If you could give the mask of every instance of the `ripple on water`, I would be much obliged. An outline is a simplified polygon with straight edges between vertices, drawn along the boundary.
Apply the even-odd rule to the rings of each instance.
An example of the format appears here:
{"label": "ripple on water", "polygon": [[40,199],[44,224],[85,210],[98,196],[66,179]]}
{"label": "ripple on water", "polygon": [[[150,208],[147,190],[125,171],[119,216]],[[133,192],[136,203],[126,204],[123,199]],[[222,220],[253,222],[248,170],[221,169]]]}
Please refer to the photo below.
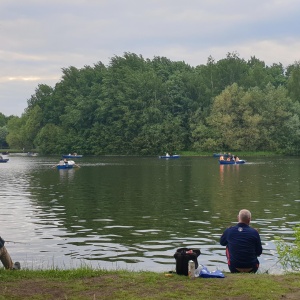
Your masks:
{"label": "ripple on water", "polygon": [[198,259],[199,263],[215,268],[227,270],[225,248],[219,245],[219,239],[223,229],[235,223],[239,208],[250,208],[253,214],[253,227],[258,228],[262,237],[264,252],[260,259],[262,271],[275,272],[281,268],[277,265],[276,248],[273,241],[276,235],[282,236],[288,241],[293,241],[293,227],[299,224],[299,192],[298,169],[299,160],[294,158],[277,161],[273,159],[263,160],[247,158],[247,166],[222,168],[211,158],[186,158],[176,161],[163,162],[155,158],[87,158],[80,161],[81,168],[70,172],[59,172],[51,167],[57,163],[57,157],[38,157],[32,158],[12,156],[10,162],[0,168],[1,189],[0,213],[2,220],[2,231],[8,241],[7,245],[14,259],[21,261],[23,265],[31,268],[60,267],[67,268],[79,266],[84,263],[93,267],[110,268],[121,268],[134,270],[166,271],[175,269],[175,260],[173,256],[177,248],[188,247],[201,249],[201,254]]}

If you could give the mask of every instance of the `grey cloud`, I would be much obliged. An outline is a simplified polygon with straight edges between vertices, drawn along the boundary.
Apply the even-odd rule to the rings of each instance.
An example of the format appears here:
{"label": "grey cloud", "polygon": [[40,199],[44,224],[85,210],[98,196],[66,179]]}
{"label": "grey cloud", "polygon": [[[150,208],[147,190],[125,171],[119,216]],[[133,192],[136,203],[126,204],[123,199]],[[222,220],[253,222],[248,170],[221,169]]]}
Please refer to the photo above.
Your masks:
{"label": "grey cloud", "polygon": [[[27,100],[34,92],[37,84],[55,82],[53,78],[61,78],[61,68],[72,66],[80,68],[86,65],[92,65],[100,61],[107,64],[112,56],[130,52],[140,54],[147,59],[156,56],[165,56],[173,60],[181,60],[193,65],[204,64],[211,54],[216,60],[225,57],[226,53],[236,51],[246,60],[254,55],[268,64],[280,62],[286,65],[292,63],[299,58],[298,53],[300,39],[297,26],[300,7],[297,0],[191,0],[187,1],[175,0],[55,0],[48,1],[32,0],[21,1],[17,0],[0,0],[0,63],[1,105],[9,96],[10,100],[3,113],[8,114],[14,109],[19,116],[27,105]],[[43,81],[25,81],[20,78],[39,78]],[[8,77],[15,78],[12,82]]]}

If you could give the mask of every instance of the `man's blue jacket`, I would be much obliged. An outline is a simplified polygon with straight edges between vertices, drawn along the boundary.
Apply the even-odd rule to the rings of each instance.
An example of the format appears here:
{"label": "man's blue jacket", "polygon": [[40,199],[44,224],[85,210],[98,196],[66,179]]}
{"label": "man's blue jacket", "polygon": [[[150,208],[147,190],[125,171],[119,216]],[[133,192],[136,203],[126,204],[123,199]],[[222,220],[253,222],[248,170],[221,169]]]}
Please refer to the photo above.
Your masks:
{"label": "man's blue jacket", "polygon": [[261,240],[259,234],[257,230],[244,223],[238,223],[237,225],[227,228],[224,232],[220,239],[220,243],[222,246],[226,246],[226,253],[228,261],[228,265],[231,265],[237,268],[248,268],[258,264],[259,263],[257,257],[262,254],[262,247]]}

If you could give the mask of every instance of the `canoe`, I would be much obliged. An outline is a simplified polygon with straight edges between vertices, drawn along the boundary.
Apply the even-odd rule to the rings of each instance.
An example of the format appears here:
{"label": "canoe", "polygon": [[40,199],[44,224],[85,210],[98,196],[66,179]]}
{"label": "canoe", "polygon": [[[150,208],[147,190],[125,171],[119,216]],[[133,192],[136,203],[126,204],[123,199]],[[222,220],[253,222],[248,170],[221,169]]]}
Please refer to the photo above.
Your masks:
{"label": "canoe", "polygon": [[66,164],[62,165],[57,165],[57,169],[72,169],[74,165],[72,164]]}
{"label": "canoe", "polygon": [[68,160],[67,163],[63,163],[62,165],[62,161],[57,165],[57,169],[71,169],[74,167],[72,166],[77,166],[73,160]]}
{"label": "canoe", "polygon": [[2,158],[1,160],[0,158],[0,163],[5,163],[9,161],[9,159],[6,159]]}
{"label": "canoe", "polygon": [[172,155],[168,156],[159,156],[160,159],[176,159],[180,157],[180,155]]}
{"label": "canoe", "polygon": [[82,155],[75,155],[70,154],[66,155],[62,155],[63,158],[73,158],[71,159],[77,158],[81,158],[84,156]]}
{"label": "canoe", "polygon": [[222,165],[241,164],[243,164],[247,161],[243,160],[236,161],[232,160],[228,161],[226,160],[219,160],[219,163]]}

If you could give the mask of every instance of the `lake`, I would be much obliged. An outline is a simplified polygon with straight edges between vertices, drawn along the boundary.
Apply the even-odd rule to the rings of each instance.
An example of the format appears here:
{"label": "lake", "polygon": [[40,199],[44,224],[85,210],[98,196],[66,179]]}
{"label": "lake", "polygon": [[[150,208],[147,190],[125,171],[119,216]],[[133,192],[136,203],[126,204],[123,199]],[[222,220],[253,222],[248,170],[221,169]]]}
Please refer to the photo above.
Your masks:
{"label": "lake", "polygon": [[0,164],[0,176],[1,188],[0,192],[1,236],[7,241],[6,246],[14,261],[19,260],[23,268],[35,269],[56,268],[68,269],[80,266],[109,269],[144,270],[159,272],[167,272],[175,269],[175,260],[173,256],[177,248],[184,247],[198,248],[202,251],[197,261],[212,270],[216,268],[227,271],[225,248],[219,245],[219,239],[225,228],[236,223],[238,211],[244,207],[253,212],[251,225],[259,230],[263,244],[263,254],[260,258],[260,272],[279,273],[283,270],[278,262],[274,241],[275,236],[283,236],[287,241],[293,238],[293,227],[299,223],[300,194],[299,183],[300,157],[239,157],[248,161],[243,165],[219,165],[217,159],[212,157],[184,157],[166,160],[155,157],[84,157],[75,161],[81,167],[68,170],[57,170],[55,166],[59,162],[59,157],[28,157],[24,155],[10,154],[8,163]]}

